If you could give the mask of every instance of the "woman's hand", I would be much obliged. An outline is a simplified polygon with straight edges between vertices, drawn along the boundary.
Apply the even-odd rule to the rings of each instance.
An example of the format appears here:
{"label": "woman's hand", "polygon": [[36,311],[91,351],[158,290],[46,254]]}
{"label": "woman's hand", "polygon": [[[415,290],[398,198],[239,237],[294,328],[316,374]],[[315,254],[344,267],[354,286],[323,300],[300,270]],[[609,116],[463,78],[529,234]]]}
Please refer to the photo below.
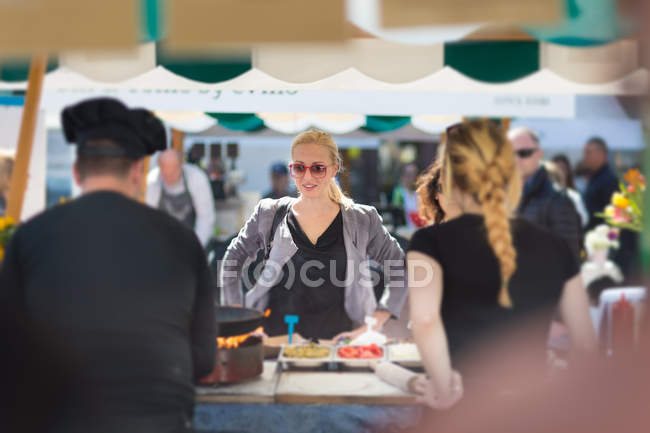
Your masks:
{"label": "woman's hand", "polygon": [[333,339],[335,343],[339,343],[341,341],[349,338],[351,340],[357,337],[366,331],[366,327],[365,325],[351,331],[343,332],[335,336]]}
{"label": "woman's hand", "polygon": [[[391,315],[390,311],[379,310],[374,313],[373,316],[377,321],[376,325],[373,328],[374,331],[380,332],[386,322],[390,319]],[[333,339],[335,343],[348,338],[353,339],[365,332],[367,328],[364,325],[354,330],[345,332],[336,335]]]}
{"label": "woman's hand", "polygon": [[453,371],[452,376],[450,389],[448,395],[442,395],[438,392],[436,392],[435,387],[432,381],[423,376],[418,377],[413,384],[413,389],[418,395],[416,402],[423,404],[433,409],[445,410],[450,408],[456,404],[462,397],[464,392],[461,375],[457,371]]}

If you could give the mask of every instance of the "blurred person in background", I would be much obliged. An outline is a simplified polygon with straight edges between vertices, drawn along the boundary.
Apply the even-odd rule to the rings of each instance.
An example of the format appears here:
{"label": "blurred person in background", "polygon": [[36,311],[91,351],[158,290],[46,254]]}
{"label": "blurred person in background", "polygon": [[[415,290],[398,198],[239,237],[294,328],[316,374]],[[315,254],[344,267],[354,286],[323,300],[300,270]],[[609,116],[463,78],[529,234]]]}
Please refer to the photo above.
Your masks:
{"label": "blurred person in background", "polygon": [[[419,208],[419,216],[424,225],[442,224],[445,221],[446,215],[443,204],[440,163],[436,159],[418,178],[416,182],[416,192],[418,196]],[[399,320],[389,322],[384,329],[386,335],[399,338],[412,338],[410,316],[410,309],[409,302],[406,302],[400,315]],[[404,248],[408,248],[408,240],[404,239]]]}
{"label": "blurred person in background", "polygon": [[214,368],[216,328],[214,312],[214,286],[203,249],[193,232],[174,219],[136,201],[143,179],[144,157],[165,148],[166,138],[163,123],[147,110],[130,109],[115,99],[101,98],[85,101],[65,109],[62,114],[62,125],[66,141],[77,144],[77,155],[72,174],[82,190],[81,198],[56,206],[20,225],[9,243],[0,274],[0,305],[11,310],[18,318],[14,322],[32,340],[21,350],[26,356],[37,347],[48,348],[39,354],[43,369],[55,365],[66,370],[66,392],[56,404],[61,409],[48,430],[53,432],[154,433],[190,432],[194,400],[194,381],[208,374]]}
{"label": "blurred person in background", "polygon": [[543,152],[540,146],[539,138],[535,132],[527,128],[514,128],[508,132],[508,138],[512,144],[516,165],[523,182],[523,191],[517,214],[530,221],[548,229],[557,234],[567,241],[575,256],[579,257],[582,246],[582,230],[580,218],[571,200],[564,191],[555,188],[542,164]]}
{"label": "blurred person in background", "polygon": [[292,197],[296,197],[297,193],[294,188],[290,185],[289,171],[286,163],[280,162],[276,162],[271,167],[270,172],[271,190],[266,193],[262,198],[268,198],[276,200],[287,196]]}
{"label": "blurred person in background", "polygon": [[223,163],[220,159],[214,158],[216,159],[212,159],[208,168],[208,175],[213,196],[214,201],[223,200],[227,199],[224,176],[225,178],[225,168]]}
{"label": "blurred person in background", "polygon": [[186,157],[187,164],[194,165],[202,169],[204,168],[203,161],[205,154],[205,144],[195,143],[187,152],[187,159]]}
{"label": "blurred person in background", "polygon": [[587,210],[582,199],[581,194],[572,187],[573,181],[571,173],[567,176],[567,166],[570,171],[570,166],[568,166],[563,162],[555,162],[557,156],[553,158],[553,162],[544,162],[544,166],[551,180],[555,185],[557,189],[564,190],[573,203],[580,218],[583,229],[587,225],[589,218]]}
{"label": "blurred person in background", "polygon": [[146,203],[172,216],[190,228],[194,230],[201,243],[205,247],[213,236],[216,219],[214,200],[210,183],[207,175],[200,167],[187,163],[183,163],[182,154],[173,149],[167,149],[158,156],[158,166],[151,171],[147,177]]}
{"label": "blurred person in background", "polygon": [[619,190],[619,181],[616,175],[609,165],[608,160],[609,150],[605,141],[599,137],[593,137],[586,142],[583,149],[583,157],[580,164],[585,170],[589,179],[583,196],[589,215],[589,222],[587,228],[588,231],[605,221],[601,218],[594,215],[603,212],[605,208],[610,202],[613,193]]}
{"label": "blurred person in background", "polygon": [[13,152],[4,151],[0,150],[0,216],[5,216],[9,191],[14,162]]}
{"label": "blurred person in background", "polygon": [[563,187],[572,189],[576,190],[573,171],[570,162],[568,158],[565,154],[558,154],[553,157],[551,161],[555,164],[560,171],[563,177],[564,181]]}
{"label": "blurred person in background", "polygon": [[[337,145],[330,135],[318,130],[310,130],[298,135],[292,142],[290,172],[300,194],[298,198],[285,197],[278,200],[262,199],[251,216],[229,247],[224,257],[221,275],[223,305],[243,305],[263,311],[268,308],[272,311],[264,326],[265,332],[271,336],[287,334],[285,315],[299,315],[296,333],[307,338],[331,339],[354,338],[367,329],[361,325],[367,315],[377,318],[376,328],[380,329],[390,319],[399,317],[407,296],[404,271],[404,254],[398,243],[388,232],[375,208],[355,203],[343,194],[335,179],[340,169],[341,161]],[[242,268],[245,262],[262,251],[266,252],[261,276],[244,295],[241,290]],[[380,264],[390,288],[388,296],[377,299],[371,275],[369,259]]]}
{"label": "blurred person in background", "polygon": [[586,189],[589,179],[589,174],[587,169],[583,165],[580,160],[575,166],[574,177],[574,181],[576,188],[576,190],[580,192],[583,197],[583,203],[584,201],[584,193]]}
{"label": "blurred person in background", "polygon": [[394,187],[392,193],[392,204],[397,207],[403,209],[404,219],[408,227],[416,227],[416,222],[418,215],[418,196],[415,191],[416,187],[416,181],[419,171],[416,163],[410,163],[405,165],[402,169],[399,185]]}
{"label": "blurred person in background", "polygon": [[[441,204],[446,213],[446,222],[418,230],[413,236],[407,255],[411,317],[414,337],[430,379],[417,381],[417,388],[423,402],[434,408],[449,408],[462,398],[464,387],[462,377],[451,368],[480,362],[485,345],[502,333],[517,328],[525,321],[533,317],[538,319],[533,326],[527,328],[526,337],[532,348],[531,354],[541,376],[545,370],[547,336],[553,313],[557,305],[568,328],[575,351],[593,351],[596,345],[594,331],[589,314],[587,293],[582,285],[577,258],[561,237],[520,217],[511,219],[512,212],[516,209],[521,191],[521,181],[516,169],[516,158],[510,143],[499,128],[490,121],[477,120],[451,126],[447,131],[446,140],[438,156],[441,166],[442,187]],[[478,389],[487,384],[495,395],[504,390],[499,385],[506,377],[491,377],[489,372],[477,382],[466,383],[467,390]]]}
{"label": "blurred person in background", "polygon": [[[601,137],[592,137],[585,143],[581,164],[588,173],[589,180],[583,196],[590,218],[587,230],[591,230],[600,224],[605,223],[603,219],[595,214],[604,212],[606,206],[610,204],[613,193],[619,191],[619,180],[609,164],[609,150],[606,142]],[[638,283],[640,267],[639,258],[639,234],[630,230],[621,230],[619,239],[620,247],[612,253],[612,259],[619,267],[626,279],[627,283],[634,284]]]}

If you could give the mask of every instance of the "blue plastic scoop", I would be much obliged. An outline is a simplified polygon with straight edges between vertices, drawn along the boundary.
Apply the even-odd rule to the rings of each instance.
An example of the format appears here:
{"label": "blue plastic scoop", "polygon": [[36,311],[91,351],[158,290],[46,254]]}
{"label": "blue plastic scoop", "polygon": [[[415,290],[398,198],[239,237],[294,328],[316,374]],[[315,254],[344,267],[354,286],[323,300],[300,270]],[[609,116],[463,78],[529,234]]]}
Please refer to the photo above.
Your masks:
{"label": "blue plastic scoop", "polygon": [[292,339],[294,331],[295,323],[296,325],[299,321],[299,317],[296,315],[285,315],[284,320],[286,321],[284,322],[288,324],[288,343],[292,345]]}

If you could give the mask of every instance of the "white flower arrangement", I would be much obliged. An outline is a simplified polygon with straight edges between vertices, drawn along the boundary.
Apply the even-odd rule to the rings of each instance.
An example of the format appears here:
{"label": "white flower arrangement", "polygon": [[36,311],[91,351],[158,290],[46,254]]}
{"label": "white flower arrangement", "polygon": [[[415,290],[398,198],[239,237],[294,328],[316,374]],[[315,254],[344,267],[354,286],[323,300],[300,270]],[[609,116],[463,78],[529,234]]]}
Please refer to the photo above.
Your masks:
{"label": "white flower arrangement", "polygon": [[588,256],[592,256],[595,251],[606,251],[610,248],[619,249],[619,229],[611,227],[605,224],[601,224],[586,234],[585,241],[585,246]]}

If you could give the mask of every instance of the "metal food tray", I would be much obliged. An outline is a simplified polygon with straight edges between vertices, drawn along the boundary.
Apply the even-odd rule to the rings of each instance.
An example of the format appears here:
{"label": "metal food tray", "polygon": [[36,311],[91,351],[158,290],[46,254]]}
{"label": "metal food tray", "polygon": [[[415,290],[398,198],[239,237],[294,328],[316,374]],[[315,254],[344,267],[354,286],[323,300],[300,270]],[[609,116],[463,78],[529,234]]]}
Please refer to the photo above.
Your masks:
{"label": "metal food tray", "polygon": [[354,347],[356,345],[339,345],[335,347],[334,358],[334,362],[339,363],[351,367],[366,367],[370,368],[373,364],[379,362],[387,360],[387,345],[376,345],[382,349],[382,356],[377,358],[365,359],[361,359],[345,358],[338,356],[338,349],[350,346]]}
{"label": "metal food tray", "polygon": [[278,359],[279,362],[283,363],[287,363],[297,367],[319,367],[332,362],[336,350],[335,346],[326,344],[320,344],[317,346],[328,348],[330,352],[329,356],[321,358],[294,358],[285,356],[285,349],[288,347],[294,347],[307,346],[310,344],[283,344]]}
{"label": "metal food tray", "polygon": [[407,344],[415,344],[413,343],[397,343],[386,346],[387,351],[386,355],[388,356],[388,361],[397,364],[401,365],[405,367],[419,367],[423,366],[421,357],[413,358],[395,358],[391,352],[391,347]]}

